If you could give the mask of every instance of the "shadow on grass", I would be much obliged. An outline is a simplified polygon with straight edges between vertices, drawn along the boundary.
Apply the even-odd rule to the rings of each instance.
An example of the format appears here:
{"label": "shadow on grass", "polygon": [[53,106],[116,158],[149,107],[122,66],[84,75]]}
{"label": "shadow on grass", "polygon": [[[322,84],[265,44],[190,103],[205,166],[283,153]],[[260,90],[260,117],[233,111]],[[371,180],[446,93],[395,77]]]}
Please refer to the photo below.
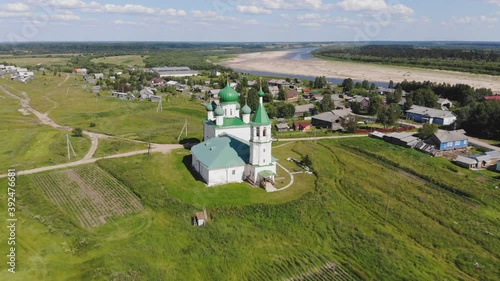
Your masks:
{"label": "shadow on grass", "polygon": [[192,166],[192,155],[188,155],[184,156],[182,161],[186,168],[190,173],[195,180],[198,181],[205,183],[202,177],[196,171]]}
{"label": "shadow on grass", "polygon": [[179,141],[179,144],[184,145],[182,146],[186,149],[190,149],[193,146],[200,143],[201,141],[197,138],[187,138]]}

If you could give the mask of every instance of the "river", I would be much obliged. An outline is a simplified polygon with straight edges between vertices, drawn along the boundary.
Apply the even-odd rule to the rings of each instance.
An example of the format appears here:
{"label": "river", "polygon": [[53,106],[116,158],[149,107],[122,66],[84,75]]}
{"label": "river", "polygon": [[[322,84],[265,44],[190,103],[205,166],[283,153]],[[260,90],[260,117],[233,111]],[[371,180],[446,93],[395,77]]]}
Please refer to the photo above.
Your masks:
{"label": "river", "polygon": [[[270,77],[285,77],[294,78],[302,80],[310,80],[314,81],[316,77],[315,76],[301,75],[293,75],[282,73],[248,70],[236,68],[232,68],[237,72],[246,73],[259,76]],[[311,60],[316,59],[312,56],[311,52],[317,49],[316,47],[312,48],[305,48],[290,50],[291,52],[284,58],[290,60]],[[344,79],[330,77],[326,77],[328,82],[335,84],[342,84]],[[371,83],[375,83],[379,87],[388,87],[388,82],[373,81],[368,81]],[[363,82],[361,81],[354,80],[354,82]]]}

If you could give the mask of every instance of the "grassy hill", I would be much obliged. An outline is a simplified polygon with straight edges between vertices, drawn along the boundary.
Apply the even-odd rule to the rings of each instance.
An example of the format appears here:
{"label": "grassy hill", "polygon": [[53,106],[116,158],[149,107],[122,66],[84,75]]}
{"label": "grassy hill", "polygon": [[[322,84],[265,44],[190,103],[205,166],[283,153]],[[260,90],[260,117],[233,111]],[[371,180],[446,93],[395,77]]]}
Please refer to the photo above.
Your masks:
{"label": "grassy hill", "polygon": [[[77,219],[55,207],[34,180],[35,175],[18,178],[19,229],[17,233],[19,269],[15,275],[7,275],[4,263],[0,268],[0,279],[19,280],[279,280],[302,276],[318,279],[341,280],[339,276],[320,268],[333,263],[346,272],[341,278],[375,280],[496,280],[499,275],[499,216],[498,174],[487,172],[475,172],[459,168],[446,161],[372,139],[363,138],[294,143],[275,149],[280,159],[308,154],[312,160],[316,176],[298,177],[298,186],[273,194],[241,185],[207,188],[193,178],[182,162],[188,151],[178,150],[169,155],[156,154],[101,161],[96,164],[133,192],[146,210],[136,214],[108,219],[106,224],[89,230],[79,225]],[[191,216],[203,206],[207,207],[212,220],[206,227],[191,227]],[[6,210],[6,180],[0,180],[0,209]],[[1,228],[0,245],[6,245],[5,229]]]}

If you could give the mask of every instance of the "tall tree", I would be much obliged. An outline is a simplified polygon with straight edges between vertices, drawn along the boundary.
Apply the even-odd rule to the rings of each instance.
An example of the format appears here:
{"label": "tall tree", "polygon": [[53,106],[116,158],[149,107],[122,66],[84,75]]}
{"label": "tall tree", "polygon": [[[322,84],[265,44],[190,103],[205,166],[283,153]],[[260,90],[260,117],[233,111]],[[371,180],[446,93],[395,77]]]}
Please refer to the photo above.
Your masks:
{"label": "tall tree", "polygon": [[391,105],[384,107],[380,109],[377,115],[377,120],[384,125],[384,129],[390,126],[393,126],[402,115],[403,113],[400,107],[396,104],[391,104]]}
{"label": "tall tree", "polygon": [[322,112],[326,112],[335,109],[335,105],[332,99],[331,98],[331,94],[324,94],[319,106],[319,110]]}
{"label": "tall tree", "polygon": [[368,114],[371,115],[377,115],[378,112],[382,103],[382,101],[378,94],[374,93],[376,94],[372,94],[369,96],[370,102],[368,109]]}
{"label": "tall tree", "polygon": [[361,85],[362,87],[363,88],[367,90],[371,89],[370,88],[370,85],[368,80],[363,80]]}
{"label": "tall tree", "polygon": [[346,92],[348,92],[352,90],[354,86],[353,80],[350,78],[346,78],[348,79],[344,79],[341,86],[343,87],[343,91]]}

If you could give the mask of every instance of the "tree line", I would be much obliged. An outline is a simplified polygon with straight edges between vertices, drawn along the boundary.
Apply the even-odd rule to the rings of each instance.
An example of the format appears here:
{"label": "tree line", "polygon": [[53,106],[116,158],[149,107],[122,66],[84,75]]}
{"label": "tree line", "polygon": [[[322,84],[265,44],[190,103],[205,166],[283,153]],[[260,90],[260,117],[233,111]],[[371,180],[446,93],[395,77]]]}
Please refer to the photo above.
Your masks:
{"label": "tree line", "polygon": [[340,47],[336,46],[326,47],[314,51],[313,54],[317,56],[332,58],[340,60],[347,60],[376,63],[429,68],[496,75],[500,75],[500,49],[497,45],[489,48],[467,47],[468,46],[455,47],[438,47],[434,46],[426,47],[419,47],[408,45],[368,45],[366,46]]}

